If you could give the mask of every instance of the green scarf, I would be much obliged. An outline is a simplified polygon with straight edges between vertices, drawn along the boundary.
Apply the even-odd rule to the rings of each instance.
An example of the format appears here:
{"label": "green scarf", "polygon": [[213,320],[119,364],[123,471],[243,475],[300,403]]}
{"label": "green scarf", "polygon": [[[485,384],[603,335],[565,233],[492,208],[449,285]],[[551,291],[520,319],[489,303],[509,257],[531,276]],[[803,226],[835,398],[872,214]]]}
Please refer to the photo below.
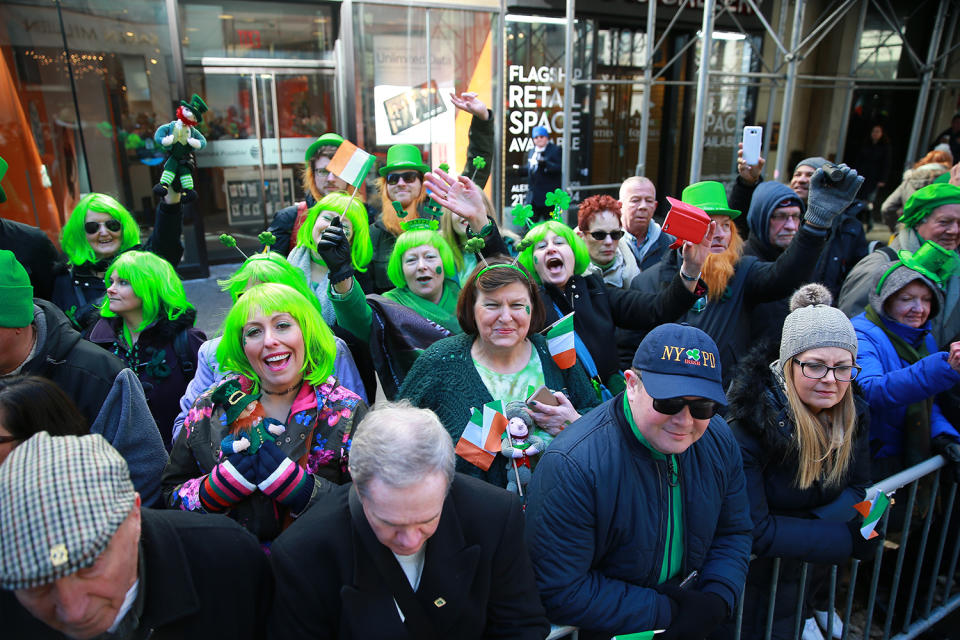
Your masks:
{"label": "green scarf", "polygon": [[[933,397],[906,406],[904,422],[903,462],[905,467],[909,467],[929,458],[931,454],[930,445],[931,436],[930,421],[932,411]],[[926,345],[922,343],[919,349],[914,348],[896,334],[888,329],[875,309],[868,305],[866,309],[865,317],[882,330],[895,349],[898,356],[908,364],[912,364],[929,355]]]}
{"label": "green scarf", "polygon": [[411,309],[423,317],[445,328],[455,335],[463,333],[456,315],[456,308],[460,287],[455,281],[448,279],[444,282],[443,292],[437,304],[418,296],[410,291],[406,286],[388,291],[384,296]]}

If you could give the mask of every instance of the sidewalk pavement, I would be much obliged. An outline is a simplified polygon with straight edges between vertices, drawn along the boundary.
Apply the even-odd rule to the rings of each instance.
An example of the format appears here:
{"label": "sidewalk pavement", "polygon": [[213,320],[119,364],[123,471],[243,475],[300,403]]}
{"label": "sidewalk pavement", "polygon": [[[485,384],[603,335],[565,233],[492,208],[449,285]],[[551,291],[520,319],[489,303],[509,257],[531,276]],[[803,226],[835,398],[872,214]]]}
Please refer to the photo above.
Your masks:
{"label": "sidewalk pavement", "polygon": [[197,309],[198,314],[195,326],[205,332],[209,338],[219,333],[222,322],[231,306],[230,296],[222,292],[217,284],[217,279],[226,279],[239,267],[241,263],[210,265],[210,276],[203,279],[197,279],[183,280],[188,300],[192,302]]}

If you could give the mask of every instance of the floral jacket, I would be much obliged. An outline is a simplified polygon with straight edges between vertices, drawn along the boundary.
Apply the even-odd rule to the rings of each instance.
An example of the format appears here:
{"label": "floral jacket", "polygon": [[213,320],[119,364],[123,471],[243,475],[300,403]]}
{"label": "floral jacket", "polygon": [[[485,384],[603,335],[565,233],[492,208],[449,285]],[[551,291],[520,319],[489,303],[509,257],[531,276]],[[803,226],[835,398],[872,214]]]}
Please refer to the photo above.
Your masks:
{"label": "floral jacket", "polygon": [[[331,376],[325,384],[315,387],[304,385],[293,403],[286,425],[287,430],[276,441],[286,456],[298,462],[306,455],[305,468],[314,478],[315,484],[309,505],[315,503],[335,487],[349,482],[348,457],[354,428],[366,412],[368,407],[357,394],[342,386]],[[161,481],[164,505],[169,508],[203,512],[198,493],[200,485],[206,476],[224,457],[219,445],[229,431],[224,410],[211,400],[212,393],[223,381],[219,382],[200,395],[184,421],[184,425],[175,443]],[[226,513],[264,542],[272,541],[291,521],[288,510],[257,490],[249,497]],[[240,375],[241,388],[248,391],[252,382]],[[237,375],[225,379],[238,379]]]}

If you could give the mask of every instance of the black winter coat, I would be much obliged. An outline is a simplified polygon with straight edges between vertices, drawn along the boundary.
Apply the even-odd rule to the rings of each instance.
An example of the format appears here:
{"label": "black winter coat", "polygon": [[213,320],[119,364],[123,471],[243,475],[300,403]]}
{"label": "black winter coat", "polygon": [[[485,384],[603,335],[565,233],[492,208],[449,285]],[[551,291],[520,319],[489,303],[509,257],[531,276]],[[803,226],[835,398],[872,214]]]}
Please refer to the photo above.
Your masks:
{"label": "black winter coat", "polygon": [[36,227],[11,220],[0,218],[0,249],[10,250],[27,271],[34,290],[34,297],[50,300],[52,294],[54,277],[54,270],[58,260],[57,252],[53,244],[44,232]]}
{"label": "black winter coat", "polygon": [[794,478],[799,465],[794,422],[785,393],[768,364],[777,358],[777,343],[769,342],[756,347],[743,359],[728,393],[729,406],[727,419],[740,446],[753,523],[753,553],[759,556],[751,564],[745,593],[742,638],[762,638],[766,619],[773,557],[782,557],[776,600],[773,638],[792,638],[796,602],[799,594],[799,575],[801,562],[833,564],[847,560],[852,550],[852,537],[846,522],[857,515],[851,506],[862,500],[870,483],[869,409],[859,394],[855,396],[857,416],[853,454],[845,481],[838,485],[826,486],[817,481],[807,489],[797,489]]}

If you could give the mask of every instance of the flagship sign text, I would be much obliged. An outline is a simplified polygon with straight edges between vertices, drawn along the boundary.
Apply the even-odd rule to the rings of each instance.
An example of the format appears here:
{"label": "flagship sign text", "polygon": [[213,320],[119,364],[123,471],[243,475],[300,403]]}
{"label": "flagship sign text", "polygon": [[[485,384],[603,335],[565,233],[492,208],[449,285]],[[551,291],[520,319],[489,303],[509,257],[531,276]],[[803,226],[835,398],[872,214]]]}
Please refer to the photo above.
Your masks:
{"label": "flagship sign text", "polygon": [[[526,152],[532,145],[531,132],[534,127],[545,126],[558,144],[564,131],[563,96],[564,70],[559,67],[510,65],[508,69],[508,97],[509,119],[508,132],[512,137],[507,151]],[[574,99],[571,117],[571,148],[577,151],[581,146],[580,132],[581,105]],[[581,77],[581,69],[574,69],[574,77]]]}

